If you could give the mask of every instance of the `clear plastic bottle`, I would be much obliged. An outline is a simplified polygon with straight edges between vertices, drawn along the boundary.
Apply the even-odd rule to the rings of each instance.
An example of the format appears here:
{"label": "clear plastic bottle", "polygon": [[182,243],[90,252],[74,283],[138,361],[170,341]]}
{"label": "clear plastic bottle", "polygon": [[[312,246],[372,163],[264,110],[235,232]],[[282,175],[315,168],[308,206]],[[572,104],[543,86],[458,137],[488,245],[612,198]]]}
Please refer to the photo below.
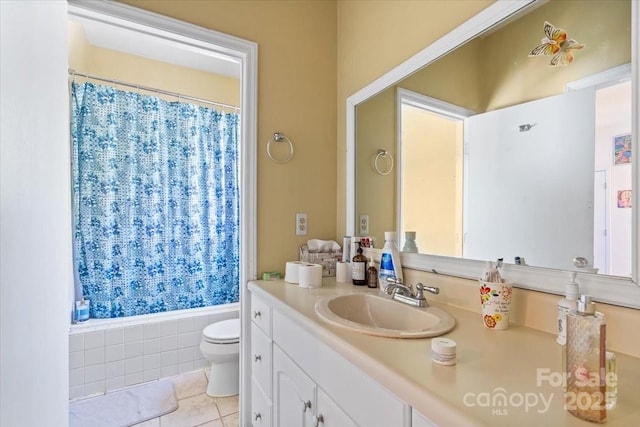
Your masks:
{"label": "clear plastic bottle", "polygon": [[385,232],[385,244],[382,250],[380,265],[378,276],[380,289],[384,290],[387,285],[387,278],[392,278],[402,280],[403,277],[399,252],[396,243],[396,232]]}
{"label": "clear plastic bottle", "polygon": [[89,320],[90,316],[90,308],[89,301],[84,299],[84,297],[79,301],[75,301],[75,322],[83,322]]}
{"label": "clear plastic bottle", "polygon": [[577,308],[577,303],[579,296],[579,287],[575,280],[576,276],[576,272],[570,272],[570,281],[565,286],[565,297],[558,302],[557,307],[557,337],[556,341],[558,344],[565,345],[566,343],[567,316],[570,310]]}
{"label": "clear plastic bottle", "polygon": [[606,400],[606,348],[605,340],[606,336],[606,325],[604,315],[595,311],[595,305],[589,295],[582,295],[578,301],[576,309],[569,312],[567,319],[566,368],[567,387],[565,394],[565,408],[573,415],[583,420],[600,423],[605,422],[607,417]]}

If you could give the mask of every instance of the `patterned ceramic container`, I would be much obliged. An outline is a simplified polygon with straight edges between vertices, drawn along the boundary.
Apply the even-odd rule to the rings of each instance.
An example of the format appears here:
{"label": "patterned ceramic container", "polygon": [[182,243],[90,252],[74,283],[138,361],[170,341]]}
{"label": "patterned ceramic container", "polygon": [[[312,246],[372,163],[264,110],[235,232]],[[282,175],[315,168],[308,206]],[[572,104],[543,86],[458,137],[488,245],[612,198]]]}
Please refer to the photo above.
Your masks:
{"label": "patterned ceramic container", "polygon": [[510,309],[512,294],[512,286],[508,283],[496,283],[480,281],[480,296],[482,307],[483,324],[488,328],[503,330],[508,328],[509,322]]}

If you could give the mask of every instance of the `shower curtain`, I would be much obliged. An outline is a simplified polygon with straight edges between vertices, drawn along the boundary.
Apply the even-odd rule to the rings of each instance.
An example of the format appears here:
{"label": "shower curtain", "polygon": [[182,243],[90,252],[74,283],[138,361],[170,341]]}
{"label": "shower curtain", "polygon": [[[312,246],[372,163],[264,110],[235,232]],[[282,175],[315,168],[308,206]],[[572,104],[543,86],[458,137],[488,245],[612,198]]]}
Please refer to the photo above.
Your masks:
{"label": "shower curtain", "polygon": [[239,182],[238,171],[239,115],[180,102],[170,102],[156,97],[121,90],[88,82],[79,84],[72,83],[72,130],[74,268],[84,298],[89,299],[91,318],[121,317],[237,302],[239,298]]}

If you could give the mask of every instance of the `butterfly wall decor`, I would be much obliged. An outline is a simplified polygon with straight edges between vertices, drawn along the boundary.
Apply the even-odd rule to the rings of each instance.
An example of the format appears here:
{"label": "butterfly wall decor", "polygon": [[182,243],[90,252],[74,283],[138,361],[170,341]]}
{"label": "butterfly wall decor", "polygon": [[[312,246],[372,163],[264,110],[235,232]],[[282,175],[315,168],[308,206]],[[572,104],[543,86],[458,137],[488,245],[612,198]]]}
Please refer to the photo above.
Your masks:
{"label": "butterfly wall decor", "polygon": [[554,66],[564,66],[568,65],[574,60],[574,56],[571,51],[584,48],[586,45],[578,43],[575,39],[568,39],[566,31],[555,27],[550,23],[545,21],[543,29],[545,37],[542,39],[541,44],[530,51],[528,56],[532,57],[544,55],[546,56],[553,55],[549,65]]}

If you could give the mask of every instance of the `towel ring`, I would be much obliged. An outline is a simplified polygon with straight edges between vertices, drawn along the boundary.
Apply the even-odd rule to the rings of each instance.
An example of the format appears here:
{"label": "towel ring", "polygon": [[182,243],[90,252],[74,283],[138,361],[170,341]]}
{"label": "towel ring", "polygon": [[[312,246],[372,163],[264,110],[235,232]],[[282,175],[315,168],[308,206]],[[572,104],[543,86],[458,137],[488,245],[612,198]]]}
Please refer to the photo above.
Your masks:
{"label": "towel ring", "polygon": [[[393,169],[393,158],[391,154],[387,150],[379,149],[375,158],[374,162],[374,166],[379,175],[388,175]],[[386,159],[388,164],[388,168],[385,172],[380,169],[379,160],[381,159]]]}
{"label": "towel ring", "polygon": [[[291,140],[282,133],[278,132],[273,133],[273,138],[270,139],[267,144],[267,154],[270,159],[275,162],[280,163],[285,163],[289,161],[293,156],[294,152],[294,148]],[[289,146],[289,153],[287,158],[282,160],[274,158],[271,152],[271,142],[275,142],[279,143],[284,141],[288,142]]]}

